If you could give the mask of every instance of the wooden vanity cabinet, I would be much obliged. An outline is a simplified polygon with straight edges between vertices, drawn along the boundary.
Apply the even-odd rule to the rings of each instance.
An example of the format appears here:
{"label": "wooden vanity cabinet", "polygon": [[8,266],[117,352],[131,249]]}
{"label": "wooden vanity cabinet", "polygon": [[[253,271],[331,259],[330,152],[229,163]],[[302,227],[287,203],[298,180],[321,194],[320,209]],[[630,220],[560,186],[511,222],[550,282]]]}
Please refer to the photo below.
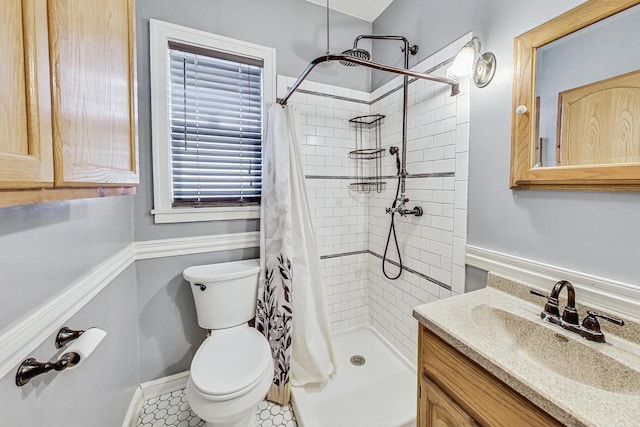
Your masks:
{"label": "wooden vanity cabinet", "polygon": [[0,39],[9,58],[0,65],[0,76],[5,83],[0,89],[0,206],[116,194],[131,194],[138,180],[136,89],[134,51],[134,0],[3,0],[0,6]]}
{"label": "wooden vanity cabinet", "polygon": [[418,427],[506,426],[562,426],[562,424],[536,406],[484,369],[455,349],[421,324],[419,335],[419,380]]}
{"label": "wooden vanity cabinet", "polygon": [[420,397],[419,410],[424,410],[424,414],[419,421],[419,427],[442,427],[446,426],[467,427],[471,427],[478,426],[474,419],[451,399],[445,392],[426,376],[421,376],[420,381]]}

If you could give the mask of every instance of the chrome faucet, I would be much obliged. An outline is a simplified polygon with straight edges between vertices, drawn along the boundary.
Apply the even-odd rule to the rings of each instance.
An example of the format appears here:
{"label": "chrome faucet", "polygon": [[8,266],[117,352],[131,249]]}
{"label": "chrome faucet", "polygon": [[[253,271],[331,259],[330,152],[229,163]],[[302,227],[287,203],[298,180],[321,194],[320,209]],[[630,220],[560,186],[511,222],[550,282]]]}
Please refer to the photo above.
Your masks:
{"label": "chrome faucet", "polygon": [[[578,334],[588,340],[604,343],[605,339],[597,319],[598,317],[607,320],[620,326],[624,326],[624,321],[620,319],[604,314],[593,311],[588,311],[587,315],[580,326],[578,313],[575,307],[575,290],[572,284],[567,281],[563,280],[556,283],[549,295],[543,293],[535,290],[530,290],[530,294],[547,298],[547,301],[541,313],[541,319],[560,326],[567,330]],[[561,291],[566,287],[567,291],[567,302],[561,317],[559,310],[559,302],[558,298]]]}

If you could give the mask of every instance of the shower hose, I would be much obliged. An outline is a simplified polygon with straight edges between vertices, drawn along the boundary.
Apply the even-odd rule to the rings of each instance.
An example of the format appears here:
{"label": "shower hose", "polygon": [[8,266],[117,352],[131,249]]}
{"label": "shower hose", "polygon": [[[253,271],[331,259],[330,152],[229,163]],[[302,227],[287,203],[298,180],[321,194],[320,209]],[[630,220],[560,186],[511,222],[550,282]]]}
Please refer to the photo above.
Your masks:
{"label": "shower hose", "polygon": [[[397,204],[399,194],[402,180],[400,162],[397,147],[390,147],[390,153],[396,155],[396,159],[398,180],[396,192],[392,205],[390,226],[382,261],[382,270],[385,277],[391,280],[395,280],[399,278],[402,272],[403,267],[401,253],[400,251],[396,233],[394,220],[396,204]],[[395,244],[396,251],[398,255],[399,270],[396,276],[389,275],[386,270],[387,255],[392,234]]]}

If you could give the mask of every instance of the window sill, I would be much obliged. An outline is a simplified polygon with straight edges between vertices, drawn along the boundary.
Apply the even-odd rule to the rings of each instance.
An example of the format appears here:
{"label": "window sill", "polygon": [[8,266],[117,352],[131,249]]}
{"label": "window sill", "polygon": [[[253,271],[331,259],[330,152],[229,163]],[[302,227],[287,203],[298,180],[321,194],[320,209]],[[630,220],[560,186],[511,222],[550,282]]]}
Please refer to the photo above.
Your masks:
{"label": "window sill", "polygon": [[154,221],[156,224],[165,223],[177,223],[207,221],[234,220],[247,219],[256,219],[260,217],[260,206],[239,206],[237,207],[201,208],[186,208],[164,209],[155,209],[150,212],[154,215]]}

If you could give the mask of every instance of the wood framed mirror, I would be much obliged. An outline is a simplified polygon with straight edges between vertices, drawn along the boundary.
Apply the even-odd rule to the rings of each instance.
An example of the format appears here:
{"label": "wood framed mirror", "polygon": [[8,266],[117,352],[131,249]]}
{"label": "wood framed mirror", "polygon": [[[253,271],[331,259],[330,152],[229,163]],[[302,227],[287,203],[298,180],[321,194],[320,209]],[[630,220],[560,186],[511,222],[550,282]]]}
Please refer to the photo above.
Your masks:
{"label": "wood framed mirror", "polygon": [[637,41],[640,18],[640,0],[589,0],[575,8],[517,37],[514,44],[514,73],[510,189],[544,189],[594,191],[640,191],[640,45]]}

